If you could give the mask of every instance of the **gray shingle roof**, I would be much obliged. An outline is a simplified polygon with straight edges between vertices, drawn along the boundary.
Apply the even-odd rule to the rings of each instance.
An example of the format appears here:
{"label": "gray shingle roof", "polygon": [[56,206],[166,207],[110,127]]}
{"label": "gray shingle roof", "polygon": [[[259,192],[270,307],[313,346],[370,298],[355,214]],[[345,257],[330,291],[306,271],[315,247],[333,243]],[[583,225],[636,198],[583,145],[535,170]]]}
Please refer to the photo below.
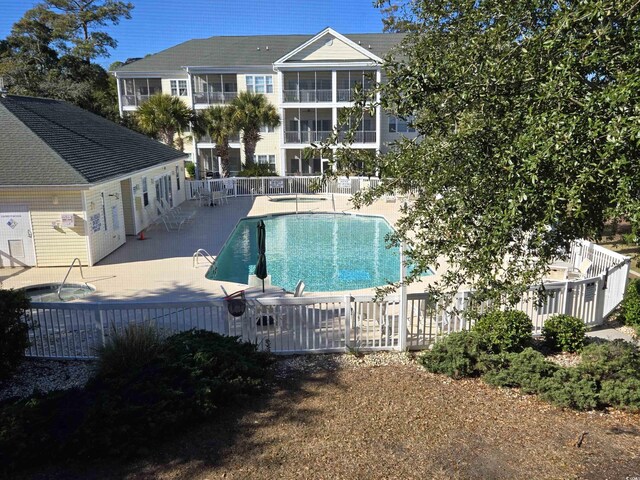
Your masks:
{"label": "gray shingle roof", "polygon": [[[118,68],[117,72],[145,72],[178,71],[187,66],[204,66],[227,67],[261,65],[270,65],[316,35],[261,35],[257,36],[222,36],[191,40]],[[377,33],[375,34],[349,34],[344,36],[356,43],[360,42],[361,46],[378,56],[382,58],[396,45],[400,42],[404,34]]]}
{"label": "gray shingle roof", "polygon": [[185,156],[185,154],[147,137],[73,105],[63,101],[19,96],[0,97],[0,186],[17,185],[87,185],[134,172]]}

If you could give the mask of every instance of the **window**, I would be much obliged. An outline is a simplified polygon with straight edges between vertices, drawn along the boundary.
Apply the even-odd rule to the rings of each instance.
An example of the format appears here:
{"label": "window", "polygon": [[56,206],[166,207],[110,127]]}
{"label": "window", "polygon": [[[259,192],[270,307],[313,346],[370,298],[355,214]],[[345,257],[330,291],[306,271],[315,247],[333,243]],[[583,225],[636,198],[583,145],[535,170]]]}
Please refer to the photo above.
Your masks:
{"label": "window", "polygon": [[274,127],[265,125],[264,125],[260,127],[260,132],[263,133],[273,133],[274,131]]}
{"label": "window", "polygon": [[393,116],[389,116],[389,125],[388,123],[390,133],[412,133],[416,132],[415,128],[408,124],[414,120],[411,116],[405,120]]}
{"label": "window", "polygon": [[269,165],[275,172],[275,155],[254,155],[254,160],[256,164],[262,164]]}
{"label": "window", "polygon": [[273,93],[273,77],[270,75],[261,75],[259,76],[247,75],[246,78],[247,91],[257,93]]}
{"label": "window", "polygon": [[176,178],[177,188],[178,192],[181,188],[180,179],[180,170],[179,166],[176,166],[175,168],[176,174]]}
{"label": "window", "polygon": [[187,96],[187,80],[170,80],[171,91],[171,95],[176,96]]}
{"label": "window", "polygon": [[143,204],[145,207],[149,205],[148,187],[147,178],[148,177],[142,177],[142,184],[143,200]]}

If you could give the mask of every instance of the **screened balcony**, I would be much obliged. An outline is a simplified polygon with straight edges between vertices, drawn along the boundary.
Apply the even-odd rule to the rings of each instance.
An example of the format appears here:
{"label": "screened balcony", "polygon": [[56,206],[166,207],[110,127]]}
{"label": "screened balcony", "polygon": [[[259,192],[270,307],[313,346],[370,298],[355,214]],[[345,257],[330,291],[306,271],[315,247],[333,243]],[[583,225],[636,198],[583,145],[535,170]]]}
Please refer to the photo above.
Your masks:
{"label": "screened balcony", "polygon": [[365,92],[371,90],[375,83],[375,71],[365,71],[360,70],[356,71],[337,71],[337,102],[351,102],[355,100],[354,91],[356,85],[361,85]]}
{"label": "screened balcony", "polygon": [[155,94],[162,93],[161,79],[157,78],[141,78],[139,79],[121,79],[120,82],[122,107],[126,109],[136,109],[153,95]]}
{"label": "screened balcony", "polygon": [[330,135],[332,131],[332,113],[331,109],[286,109],[284,117],[283,124],[285,128],[285,144],[307,144],[321,142],[327,139]]}
{"label": "screened balcony", "polygon": [[369,144],[377,142],[376,122],[375,117],[366,112],[361,119],[352,118],[348,119],[347,122],[340,127],[340,131],[338,137],[340,141],[345,140],[348,132],[350,132],[353,127],[356,127],[351,141],[356,144]]}
{"label": "screened balcony", "polygon": [[332,102],[332,73],[328,71],[306,72],[302,72],[285,72],[283,78],[283,98],[285,103],[307,103]]}
{"label": "screened balcony", "polygon": [[202,75],[193,75],[193,92],[194,102],[196,107],[204,107],[217,104],[227,104],[237,97],[237,80],[235,74],[228,75],[218,74],[204,74]]}

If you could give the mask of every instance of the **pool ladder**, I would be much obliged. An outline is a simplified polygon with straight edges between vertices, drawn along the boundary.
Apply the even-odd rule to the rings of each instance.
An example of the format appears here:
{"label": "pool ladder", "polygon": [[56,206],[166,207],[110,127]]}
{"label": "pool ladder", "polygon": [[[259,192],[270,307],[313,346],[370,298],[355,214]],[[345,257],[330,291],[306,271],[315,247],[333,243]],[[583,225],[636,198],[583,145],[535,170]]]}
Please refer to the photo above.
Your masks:
{"label": "pool ladder", "polygon": [[[62,282],[58,288],[57,293],[58,298],[62,301],[61,293],[64,286],[68,277],[70,274],[77,260],[79,266],[82,279],[84,280],[84,276],[82,267],[80,259],[76,257],[72,262]],[[86,286],[86,281],[85,284]]]}
{"label": "pool ladder", "polygon": [[192,267],[195,268],[198,264],[198,258],[201,257],[207,260],[210,264],[214,264],[213,256],[208,253],[205,249],[199,249],[193,254],[192,261]]}

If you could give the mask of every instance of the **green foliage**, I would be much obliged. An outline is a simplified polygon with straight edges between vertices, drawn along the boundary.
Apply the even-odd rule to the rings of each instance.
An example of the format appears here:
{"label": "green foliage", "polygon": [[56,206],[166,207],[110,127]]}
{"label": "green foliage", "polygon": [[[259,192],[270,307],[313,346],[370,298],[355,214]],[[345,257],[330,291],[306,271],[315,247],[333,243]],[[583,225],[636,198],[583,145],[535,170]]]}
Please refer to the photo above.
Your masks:
{"label": "green foliage", "polygon": [[544,379],[553,376],[559,367],[545,359],[541,353],[536,351],[531,348],[527,348],[521,352],[505,354],[502,358],[504,363],[500,368],[495,368],[488,371],[484,377],[485,381],[491,385],[505,387],[514,387],[521,388],[524,393],[538,393],[540,389],[540,382]]}
{"label": "green foliage", "polygon": [[622,306],[622,317],[625,324],[639,328],[640,326],[640,279],[634,279],[629,282],[626,291]]}
{"label": "green foliage", "polygon": [[6,290],[0,289],[0,378],[6,377],[13,373],[24,357],[25,349],[29,346],[28,335],[28,324],[24,321],[23,317],[29,307],[30,303],[29,299],[24,291],[18,290]]}
{"label": "green foliage", "polygon": [[121,18],[130,18],[132,4],[113,0],[82,0],[78,1],[58,0],[39,4],[27,11],[21,19],[13,25],[11,33],[0,47],[0,75],[4,78],[6,87],[11,94],[45,97],[69,101],[81,107],[115,121],[119,121],[115,80],[100,66],[90,62],[97,57],[108,56],[108,49],[116,47],[116,41],[105,32],[97,29],[108,24],[117,24]]}
{"label": "green foliage", "polygon": [[615,340],[611,342],[590,344],[585,347],[582,352],[582,360],[580,364],[577,368],[584,374],[601,381],[612,380],[624,380],[628,378],[635,378],[640,379],[640,353],[637,347],[630,343],[620,340]]}
{"label": "green foliage", "polygon": [[524,393],[536,393],[546,400],[559,406],[583,410],[602,408],[610,406],[637,412],[640,408],[640,353],[634,345],[621,341],[587,345],[582,352],[582,362],[576,367],[562,368],[548,361],[539,353],[529,348],[518,354],[508,354],[503,357],[503,365],[488,371],[484,377],[488,384],[497,386],[521,388]]}
{"label": "green foliage", "polygon": [[420,358],[420,362],[429,372],[444,374],[457,379],[465,377],[476,376],[480,374],[483,368],[483,357],[485,354],[480,345],[478,335],[473,332],[464,331],[449,334],[440,341],[434,344],[432,349],[425,352]]}
{"label": "green foliage", "polygon": [[550,348],[567,352],[576,352],[581,350],[584,344],[585,340],[586,327],[583,321],[575,317],[564,315],[555,315],[545,321],[542,331],[546,343]]}
{"label": "green foliage", "polygon": [[221,157],[222,173],[222,177],[228,177],[230,173],[229,139],[233,136],[238,134],[239,128],[235,125],[233,117],[233,108],[229,106],[212,106],[197,113],[194,123],[194,132],[199,136],[208,135],[216,145],[216,155]]}
{"label": "green foliage", "polygon": [[582,410],[589,410],[594,409],[600,406],[598,391],[598,383],[593,379],[587,376],[582,375],[580,371],[574,368],[566,368],[557,370],[553,376],[542,381],[538,388],[542,398],[556,405],[564,407]]}
{"label": "green foliage", "polygon": [[254,164],[247,166],[240,171],[237,176],[242,177],[253,177],[272,176],[276,175],[270,165],[264,164]]}
{"label": "green foliage", "polygon": [[131,324],[126,326],[123,331],[112,330],[108,340],[98,351],[98,371],[100,376],[116,375],[120,373],[125,373],[131,369],[139,369],[150,362],[155,361],[164,347],[161,335],[157,329],[149,323]]}
{"label": "green foliage", "polygon": [[151,136],[158,139],[167,145],[174,146],[176,134],[181,134],[188,125],[192,117],[192,112],[179,98],[166,94],[157,94],[152,96],[147,101],[143,102],[135,113],[136,120],[141,130]]}
{"label": "green foliage", "polygon": [[[263,388],[269,357],[257,351],[255,345],[241,342],[236,338],[203,331],[190,331],[168,337],[159,348],[156,343],[157,335],[145,328],[132,330],[118,342],[123,357],[118,361],[113,360],[117,347],[112,347],[107,365],[102,358],[101,367],[85,388],[42,395],[0,406],[0,472],[23,465],[36,465],[58,458],[85,458],[111,456],[126,457],[147,451],[157,442],[196,422],[201,421],[221,406],[237,401]],[[135,344],[141,347],[137,355],[132,350]]]}
{"label": "green foliage", "polygon": [[477,321],[473,329],[479,336],[488,351],[495,353],[520,352],[531,344],[533,324],[531,320],[524,312],[513,310],[502,311],[498,310],[494,310],[483,314]]}
{"label": "green foliage", "polygon": [[185,163],[185,169],[188,175],[191,179],[195,179],[196,172],[196,168],[194,162],[188,161],[186,162]]}
{"label": "green foliage", "polygon": [[640,378],[628,378],[624,380],[607,380],[601,383],[600,401],[604,404],[610,405],[616,408],[637,412],[640,411]]}
{"label": "green foliage", "polygon": [[237,131],[242,131],[242,140],[245,150],[245,167],[248,168],[254,164],[254,156],[257,143],[261,139],[260,130],[262,126],[276,127],[280,125],[280,118],[275,107],[268,100],[266,96],[262,94],[247,91],[239,93],[237,97],[233,99],[231,106],[231,123]]}
{"label": "green foliage", "polygon": [[640,131],[636,110],[640,102],[638,83],[640,9],[634,0],[534,1],[394,0],[395,8],[389,11],[391,26],[400,25],[408,33],[382,66],[385,82],[345,114],[355,119],[370,111],[378,92],[382,110],[411,121],[421,140],[401,139],[373,159],[359,153],[358,148],[338,149],[334,158],[339,167],[356,171],[378,171],[395,181],[380,183],[355,201],[366,204],[393,192],[416,196],[416,200],[397,222],[395,239],[403,240],[416,268],[409,276],[416,281],[428,265],[448,263],[438,289],[454,293],[462,284],[491,300],[511,301],[542,276],[547,265],[576,238],[598,238],[606,219],[624,217],[634,226],[640,224],[640,179],[637,141]]}

